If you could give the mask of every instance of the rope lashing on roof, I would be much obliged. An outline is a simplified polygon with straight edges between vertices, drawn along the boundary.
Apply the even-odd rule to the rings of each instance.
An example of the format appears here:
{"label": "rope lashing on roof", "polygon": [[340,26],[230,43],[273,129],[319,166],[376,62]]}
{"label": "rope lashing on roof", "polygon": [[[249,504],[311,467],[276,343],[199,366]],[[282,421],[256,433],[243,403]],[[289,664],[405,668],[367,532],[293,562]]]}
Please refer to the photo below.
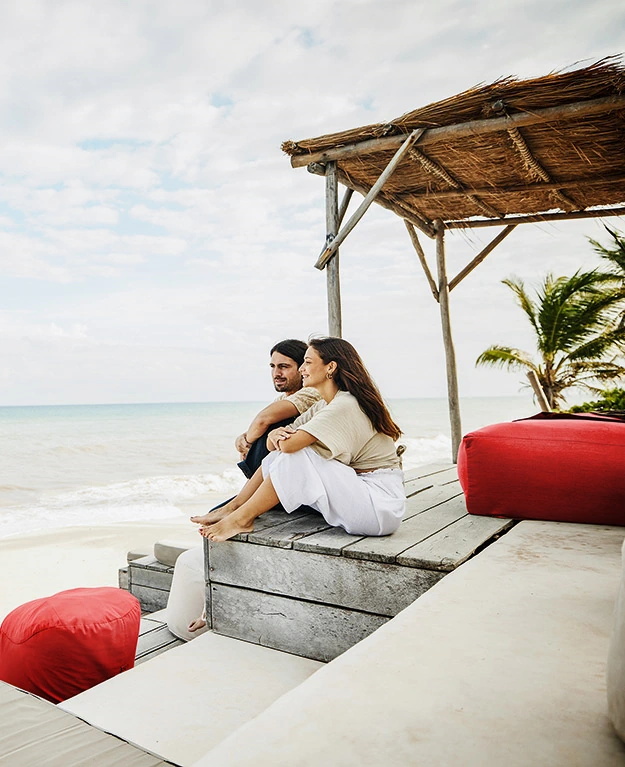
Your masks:
{"label": "rope lashing on roof", "polygon": [[[512,141],[513,145],[521,157],[526,168],[533,177],[548,183],[553,181],[550,175],[534,157],[519,130],[515,126],[506,130]],[[579,210],[580,206],[576,202],[559,190],[550,190],[549,195],[557,201],[560,206],[564,206],[564,209],[569,211]]]}
{"label": "rope lashing on roof", "polygon": [[[421,164],[424,169],[443,180],[453,188],[464,192],[464,187],[457,180],[453,178],[445,168],[428,157],[419,149],[412,147],[408,152],[411,158]],[[468,197],[476,206],[480,211],[489,217],[499,218],[503,215],[474,195],[468,195]]]}

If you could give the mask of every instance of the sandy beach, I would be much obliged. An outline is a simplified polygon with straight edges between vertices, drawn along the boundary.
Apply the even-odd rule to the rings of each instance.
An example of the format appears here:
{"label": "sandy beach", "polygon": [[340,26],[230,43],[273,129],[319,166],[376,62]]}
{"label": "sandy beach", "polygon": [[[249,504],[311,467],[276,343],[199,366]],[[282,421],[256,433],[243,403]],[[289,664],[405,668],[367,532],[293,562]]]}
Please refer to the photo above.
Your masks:
{"label": "sandy beach", "polygon": [[155,540],[166,539],[188,541],[190,546],[201,543],[200,537],[185,515],[152,523],[132,522],[95,526],[70,527],[10,537],[0,540],[0,621],[14,608],[30,600],[51,595],[65,589],[81,587],[114,586],[118,584],[118,569],[126,564],[128,550],[152,553]]}

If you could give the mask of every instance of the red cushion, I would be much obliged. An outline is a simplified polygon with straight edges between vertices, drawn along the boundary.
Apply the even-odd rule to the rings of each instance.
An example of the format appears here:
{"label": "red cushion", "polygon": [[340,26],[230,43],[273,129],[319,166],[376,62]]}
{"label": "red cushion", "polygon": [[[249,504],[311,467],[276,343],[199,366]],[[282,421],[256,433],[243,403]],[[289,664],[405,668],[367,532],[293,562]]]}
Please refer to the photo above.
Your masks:
{"label": "red cushion", "polygon": [[562,418],[535,418],[488,426],[466,435],[461,444],[458,459],[458,471],[469,513],[517,518],[618,525],[625,525],[625,423],[613,421],[571,416]]}
{"label": "red cushion", "polygon": [[141,611],[138,599],[117,587],[73,589],[21,605],[6,616],[0,627],[0,679],[55,703],[65,700],[123,671],[133,667],[137,644]]}

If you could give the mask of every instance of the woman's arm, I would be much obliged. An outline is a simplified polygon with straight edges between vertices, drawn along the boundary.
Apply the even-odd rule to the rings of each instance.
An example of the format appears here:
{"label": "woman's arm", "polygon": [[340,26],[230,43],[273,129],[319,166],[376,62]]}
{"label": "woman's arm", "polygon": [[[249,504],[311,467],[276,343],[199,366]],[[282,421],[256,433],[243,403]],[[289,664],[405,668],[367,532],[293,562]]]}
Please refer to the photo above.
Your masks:
{"label": "woman's arm", "polygon": [[311,445],[317,441],[316,438],[307,432],[300,429],[294,433],[284,437],[285,438],[277,438],[277,449],[284,453],[293,453]]}

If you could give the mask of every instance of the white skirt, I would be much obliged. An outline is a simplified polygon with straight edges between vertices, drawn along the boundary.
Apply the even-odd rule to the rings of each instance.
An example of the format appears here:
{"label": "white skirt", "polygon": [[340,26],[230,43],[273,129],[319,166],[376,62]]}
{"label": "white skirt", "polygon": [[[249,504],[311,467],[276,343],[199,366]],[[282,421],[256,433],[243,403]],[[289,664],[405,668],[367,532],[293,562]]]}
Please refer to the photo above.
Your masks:
{"label": "white skirt", "polygon": [[399,469],[384,469],[358,474],[350,467],[335,460],[328,460],[321,457],[309,446],[294,453],[271,452],[262,462],[263,478],[269,476],[282,506],[289,514],[303,504],[309,506],[320,512],[329,525],[343,527],[348,533],[372,536],[388,535],[397,529],[405,510],[405,492],[403,484],[403,472]]}

